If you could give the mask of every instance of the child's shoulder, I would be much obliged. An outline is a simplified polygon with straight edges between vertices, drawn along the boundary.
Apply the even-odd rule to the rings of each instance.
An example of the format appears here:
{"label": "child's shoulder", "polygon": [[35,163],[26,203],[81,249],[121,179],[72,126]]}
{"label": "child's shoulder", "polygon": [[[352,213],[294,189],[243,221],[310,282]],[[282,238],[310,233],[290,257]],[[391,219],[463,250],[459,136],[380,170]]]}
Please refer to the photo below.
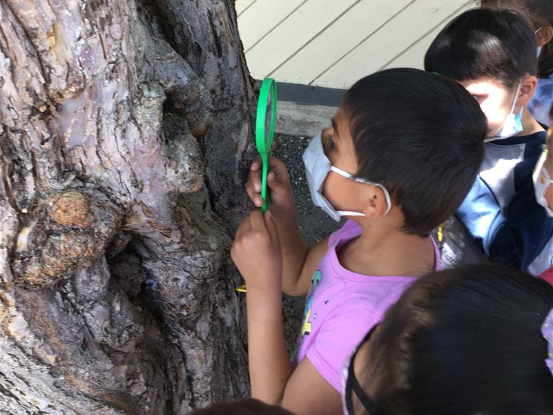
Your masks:
{"label": "child's shoulder", "polygon": [[534,147],[540,147],[546,142],[547,132],[545,130],[534,133],[522,136],[516,136],[501,140],[496,140],[491,142],[485,143],[485,147],[487,152],[494,148],[497,151],[501,151],[501,149],[505,149],[507,151],[514,146],[522,149],[526,149]]}
{"label": "child's shoulder", "polygon": [[343,240],[350,239],[360,235],[362,232],[362,228],[356,222],[351,220],[347,220],[341,228],[335,231],[330,235],[329,240],[329,247],[332,247],[338,243]]}
{"label": "child's shoulder", "polygon": [[525,136],[526,140],[526,145],[529,146],[533,146],[540,147],[544,145],[546,143],[547,139],[547,126],[545,125],[540,124],[544,130]]}

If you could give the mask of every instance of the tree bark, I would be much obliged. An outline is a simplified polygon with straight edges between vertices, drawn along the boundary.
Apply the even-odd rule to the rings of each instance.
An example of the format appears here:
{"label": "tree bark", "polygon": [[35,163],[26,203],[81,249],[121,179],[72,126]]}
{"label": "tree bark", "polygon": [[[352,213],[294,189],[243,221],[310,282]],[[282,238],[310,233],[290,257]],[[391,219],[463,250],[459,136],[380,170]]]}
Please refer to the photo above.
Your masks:
{"label": "tree bark", "polygon": [[192,408],[246,394],[248,385],[243,304],[233,289],[241,280],[227,258],[232,231],[247,205],[242,185],[253,155],[252,126],[255,97],[239,38],[233,1],[227,0],[1,0],[0,5],[0,315],[0,414],[183,414]]}

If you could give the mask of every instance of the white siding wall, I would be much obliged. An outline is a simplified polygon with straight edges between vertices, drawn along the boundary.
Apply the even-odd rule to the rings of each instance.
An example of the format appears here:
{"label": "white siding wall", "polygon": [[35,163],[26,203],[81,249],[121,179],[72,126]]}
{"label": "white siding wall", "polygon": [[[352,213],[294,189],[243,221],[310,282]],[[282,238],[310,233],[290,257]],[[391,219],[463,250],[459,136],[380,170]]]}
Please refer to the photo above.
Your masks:
{"label": "white siding wall", "polygon": [[335,88],[347,88],[363,76],[385,68],[396,67],[411,67],[422,68],[424,53],[441,28],[455,16],[477,5],[477,0],[236,0],[239,27],[250,71],[255,78],[262,79],[268,76],[274,77],[277,81]]}

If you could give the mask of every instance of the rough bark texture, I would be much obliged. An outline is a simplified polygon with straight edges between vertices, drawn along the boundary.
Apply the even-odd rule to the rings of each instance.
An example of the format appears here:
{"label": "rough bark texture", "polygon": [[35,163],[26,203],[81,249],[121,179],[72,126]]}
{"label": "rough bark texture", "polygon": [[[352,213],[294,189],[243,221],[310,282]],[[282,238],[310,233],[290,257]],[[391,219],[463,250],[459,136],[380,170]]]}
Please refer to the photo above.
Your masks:
{"label": "rough bark texture", "polygon": [[242,184],[253,152],[251,128],[254,92],[244,59],[232,0],[0,0],[0,332],[0,413],[10,414],[182,414],[195,407],[247,393],[247,367],[242,302],[233,289],[240,280],[227,259],[232,230],[246,206]]}

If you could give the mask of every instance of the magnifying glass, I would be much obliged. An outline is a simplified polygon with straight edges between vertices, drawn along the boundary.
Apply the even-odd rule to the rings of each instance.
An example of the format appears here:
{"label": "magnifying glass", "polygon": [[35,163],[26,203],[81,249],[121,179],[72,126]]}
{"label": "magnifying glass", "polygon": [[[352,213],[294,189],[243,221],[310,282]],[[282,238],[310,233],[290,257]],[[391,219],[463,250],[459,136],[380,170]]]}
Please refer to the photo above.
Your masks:
{"label": "magnifying glass", "polygon": [[[257,110],[256,123],[256,146],[262,161],[262,171],[261,196],[263,201],[262,212],[265,213],[270,207],[270,192],[267,183],[267,178],[269,171],[270,155],[275,131],[277,108],[277,89],[275,80],[271,78],[266,78],[263,82],[260,91]],[[236,288],[236,292],[246,293],[246,284]]]}
{"label": "magnifying glass", "polygon": [[270,192],[267,183],[267,178],[269,171],[270,154],[273,142],[276,122],[277,108],[277,89],[275,80],[271,78],[267,78],[263,81],[260,92],[257,110],[256,125],[256,146],[262,160],[262,171],[261,196],[263,201],[262,212],[266,212],[270,207]]}

